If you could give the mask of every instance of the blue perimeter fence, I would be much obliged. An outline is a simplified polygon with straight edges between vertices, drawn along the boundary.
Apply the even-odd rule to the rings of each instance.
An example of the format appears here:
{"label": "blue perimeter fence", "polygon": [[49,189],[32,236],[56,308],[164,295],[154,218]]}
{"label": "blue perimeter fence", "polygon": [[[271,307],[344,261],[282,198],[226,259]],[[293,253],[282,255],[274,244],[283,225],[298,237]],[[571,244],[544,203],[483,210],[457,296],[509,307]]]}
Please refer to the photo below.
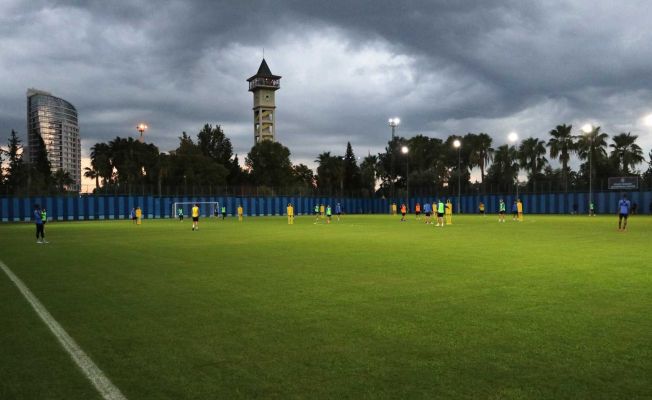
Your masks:
{"label": "blue perimeter fence", "polygon": [[[132,208],[140,206],[144,219],[177,217],[171,207],[176,202],[219,202],[220,206],[225,205],[229,216],[235,215],[238,204],[243,206],[245,216],[262,216],[285,215],[288,202],[293,204],[297,215],[311,214],[316,204],[330,205],[334,208],[335,204],[340,203],[344,214],[389,214],[392,199],[348,198],[326,197],[169,197],[147,196],[112,196],[84,195],[83,196],[10,198],[0,198],[0,222],[30,221],[35,203],[47,209],[49,220],[62,221],[128,219]],[[573,212],[576,204],[578,213],[588,213],[589,193],[567,193],[565,194],[525,194],[521,196],[525,213],[536,214],[567,214]],[[515,195],[467,195],[461,197],[461,213],[477,213],[479,202],[483,201],[488,213],[497,213],[499,199],[503,197],[509,214]],[[593,194],[597,214],[616,213],[617,202],[622,197],[620,192],[602,192]],[[640,213],[652,212],[652,191],[627,193],[632,203],[637,203]],[[438,196],[410,198],[408,209],[412,212],[416,203],[435,202]],[[202,216],[208,216],[214,212],[210,204],[201,204],[200,211]],[[457,213],[457,197],[450,197],[454,205],[453,211]],[[394,199],[399,206],[404,199]],[[184,212],[188,213],[187,205]]]}

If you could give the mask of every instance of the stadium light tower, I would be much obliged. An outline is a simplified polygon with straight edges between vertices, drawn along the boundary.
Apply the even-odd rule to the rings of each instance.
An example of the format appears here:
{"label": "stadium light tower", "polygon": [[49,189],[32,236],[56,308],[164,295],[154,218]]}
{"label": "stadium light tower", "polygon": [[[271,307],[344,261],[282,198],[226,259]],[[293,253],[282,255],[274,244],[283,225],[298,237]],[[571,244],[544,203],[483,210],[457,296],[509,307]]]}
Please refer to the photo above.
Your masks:
{"label": "stadium light tower", "polygon": [[586,124],[581,127],[582,132],[587,135],[590,141],[590,146],[588,150],[589,154],[589,210],[592,203],[592,156],[593,146],[594,134],[593,136],[594,127],[590,124]]}
{"label": "stadium light tower", "polygon": [[144,135],[143,137],[144,132],[148,129],[148,126],[144,123],[139,123],[137,126],[137,130],[140,134],[139,140],[142,144],[144,141]]}
{"label": "stadium light tower", "polygon": [[406,157],[406,205],[409,209],[409,157],[408,152],[409,154],[409,148],[406,146],[402,146],[401,151]]}
{"label": "stadium light tower", "polygon": [[457,213],[460,214],[461,206],[461,143],[460,139],[455,139],[452,146],[458,150],[458,169],[457,173],[458,177],[458,186],[457,207]]}
{"label": "stadium light tower", "polygon": [[[511,144],[515,146],[519,139],[519,137],[517,133],[512,131],[508,135],[508,140]],[[516,189],[516,199],[518,199],[519,195],[519,186],[518,171],[517,169],[516,181],[516,185],[515,183]]]}
{"label": "stadium light tower", "polygon": [[400,118],[395,117],[389,119],[388,123],[391,128],[391,164],[390,171],[391,191],[391,195],[392,199],[395,195],[394,184],[394,145],[395,131],[398,127],[400,123]]}

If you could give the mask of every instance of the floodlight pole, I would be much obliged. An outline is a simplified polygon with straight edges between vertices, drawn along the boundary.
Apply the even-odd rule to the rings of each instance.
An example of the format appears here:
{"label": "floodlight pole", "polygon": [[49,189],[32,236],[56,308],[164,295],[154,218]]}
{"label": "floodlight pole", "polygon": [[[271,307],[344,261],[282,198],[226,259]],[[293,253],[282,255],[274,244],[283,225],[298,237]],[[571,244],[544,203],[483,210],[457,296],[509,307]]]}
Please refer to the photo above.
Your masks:
{"label": "floodlight pole", "polygon": [[391,128],[391,143],[390,145],[391,157],[390,176],[391,190],[390,194],[393,200],[395,196],[394,168],[395,158],[395,145],[394,141],[395,137],[395,131],[398,126],[400,122],[399,118],[395,117],[389,119],[389,125]]}
{"label": "floodlight pole", "polygon": [[401,150],[404,155],[405,153],[406,157],[406,206],[410,207],[409,206],[409,149],[407,146],[403,146]]}
{"label": "floodlight pole", "polygon": [[458,186],[457,213],[460,214],[461,212],[461,146],[458,146]]}

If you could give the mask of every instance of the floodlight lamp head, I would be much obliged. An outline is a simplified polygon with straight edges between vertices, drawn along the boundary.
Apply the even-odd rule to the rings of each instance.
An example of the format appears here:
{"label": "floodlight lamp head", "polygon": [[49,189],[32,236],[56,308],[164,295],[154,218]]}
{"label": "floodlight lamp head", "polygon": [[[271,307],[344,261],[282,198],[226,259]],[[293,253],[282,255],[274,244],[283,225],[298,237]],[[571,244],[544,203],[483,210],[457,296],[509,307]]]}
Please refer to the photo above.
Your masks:
{"label": "floodlight lamp head", "polygon": [[518,141],[518,134],[515,132],[511,132],[508,134],[508,138],[509,142],[514,143]]}
{"label": "floodlight lamp head", "polygon": [[458,148],[462,147],[461,146],[461,141],[459,139],[455,139],[453,143],[453,147]]}
{"label": "floodlight lamp head", "polygon": [[652,127],[652,114],[650,114],[645,117],[644,117],[643,121],[646,126],[651,127]]}
{"label": "floodlight lamp head", "polygon": [[593,131],[593,127],[592,125],[587,123],[582,126],[581,129],[585,134],[591,133]]}
{"label": "floodlight lamp head", "polygon": [[409,151],[408,147],[406,146],[402,146],[401,151],[403,154],[407,154]]}

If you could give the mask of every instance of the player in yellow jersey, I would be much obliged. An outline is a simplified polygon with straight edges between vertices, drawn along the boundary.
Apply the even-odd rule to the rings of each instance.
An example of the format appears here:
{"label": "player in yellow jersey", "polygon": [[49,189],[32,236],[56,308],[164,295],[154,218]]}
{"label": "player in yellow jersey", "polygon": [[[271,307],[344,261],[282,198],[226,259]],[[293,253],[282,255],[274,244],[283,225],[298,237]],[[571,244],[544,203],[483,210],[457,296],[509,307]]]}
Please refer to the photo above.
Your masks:
{"label": "player in yellow jersey", "polygon": [[292,204],[290,202],[287,207],[287,212],[288,224],[293,224],[294,218],[294,209]]}
{"label": "player in yellow jersey", "polygon": [[396,203],[392,203],[390,211],[391,215],[397,215],[397,207]]}
{"label": "player in yellow jersey", "polygon": [[321,204],[320,207],[320,218],[323,219],[325,214],[325,208],[324,204]]}
{"label": "player in yellow jersey", "polygon": [[139,225],[142,223],[142,211],[140,207],[136,207],[135,213],[136,217],[136,224]]}
{"label": "player in yellow jersey", "polygon": [[196,202],[192,208],[191,213],[193,223],[192,224],[192,229],[193,231],[198,230],[199,211],[199,207],[197,203]]}
{"label": "player in yellow jersey", "polygon": [[453,207],[452,203],[450,199],[448,199],[445,205],[445,219],[446,225],[452,225],[452,221]]}
{"label": "player in yellow jersey", "polygon": [[517,218],[519,222],[523,222],[523,204],[521,200],[519,198],[517,201]]}
{"label": "player in yellow jersey", "polygon": [[238,221],[241,222],[243,221],[243,209],[242,205],[239,205],[237,209]]}

